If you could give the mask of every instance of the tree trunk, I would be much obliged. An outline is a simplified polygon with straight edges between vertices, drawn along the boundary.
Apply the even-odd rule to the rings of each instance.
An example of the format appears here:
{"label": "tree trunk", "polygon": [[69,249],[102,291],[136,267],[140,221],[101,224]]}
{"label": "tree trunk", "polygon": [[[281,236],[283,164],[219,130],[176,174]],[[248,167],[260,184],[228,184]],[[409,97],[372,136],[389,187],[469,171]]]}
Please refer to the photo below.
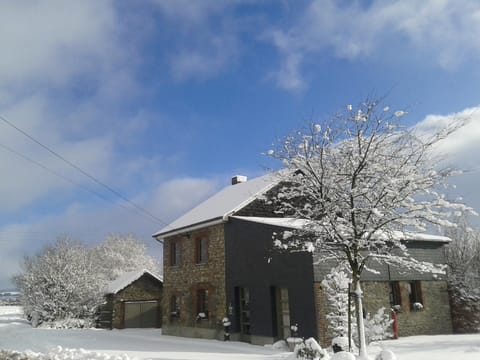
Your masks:
{"label": "tree trunk", "polygon": [[359,355],[358,359],[365,360],[371,359],[368,357],[367,350],[365,334],[364,322],[363,313],[363,304],[362,297],[363,293],[361,289],[360,279],[354,280],[354,285],[356,297],[356,306],[357,322],[359,342]]}

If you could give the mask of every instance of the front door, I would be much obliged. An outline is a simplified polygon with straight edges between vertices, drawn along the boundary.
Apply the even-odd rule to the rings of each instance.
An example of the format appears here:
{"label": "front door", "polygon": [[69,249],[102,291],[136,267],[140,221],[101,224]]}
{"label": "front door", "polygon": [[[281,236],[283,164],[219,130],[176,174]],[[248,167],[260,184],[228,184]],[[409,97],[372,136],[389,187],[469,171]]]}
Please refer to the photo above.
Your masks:
{"label": "front door", "polygon": [[290,312],[288,290],[287,288],[281,288],[274,287],[272,290],[272,295],[274,314],[274,319],[276,319],[276,329],[273,329],[277,339],[285,339],[289,337],[291,333],[290,330],[291,321],[290,320]]}
{"label": "front door", "polygon": [[238,314],[237,319],[240,327],[240,331],[241,341],[249,342],[250,340],[250,305],[250,297],[249,288],[237,287],[235,290],[237,308],[238,310]]}

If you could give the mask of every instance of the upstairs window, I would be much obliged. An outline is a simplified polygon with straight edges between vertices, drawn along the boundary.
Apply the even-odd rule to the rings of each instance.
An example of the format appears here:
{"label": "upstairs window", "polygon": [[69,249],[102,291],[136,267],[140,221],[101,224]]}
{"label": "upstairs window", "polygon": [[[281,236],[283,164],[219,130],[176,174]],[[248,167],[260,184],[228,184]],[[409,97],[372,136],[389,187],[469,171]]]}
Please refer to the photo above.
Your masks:
{"label": "upstairs window", "polygon": [[172,241],[171,239],[170,254],[170,265],[173,266],[179,266],[181,261],[181,244],[180,239],[173,239]]}
{"label": "upstairs window", "polygon": [[204,237],[200,237],[202,238],[197,238],[195,242],[195,263],[198,264],[202,264],[207,263],[208,259],[208,239]]}

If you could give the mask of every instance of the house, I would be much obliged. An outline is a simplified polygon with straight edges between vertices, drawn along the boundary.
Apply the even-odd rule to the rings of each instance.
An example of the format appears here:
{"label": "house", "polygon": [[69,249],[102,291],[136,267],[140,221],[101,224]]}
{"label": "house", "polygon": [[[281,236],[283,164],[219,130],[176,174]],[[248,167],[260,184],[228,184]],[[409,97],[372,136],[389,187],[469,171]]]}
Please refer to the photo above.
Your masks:
{"label": "house", "polygon": [[[317,337],[325,344],[329,337],[325,315],[329,309],[320,283],[333,265],[315,261],[315,255],[303,252],[283,253],[273,248],[272,234],[297,226],[298,220],[281,218],[265,199],[276,189],[277,183],[273,175],[267,175],[248,181],[245,177],[237,176],[232,179],[232,184],[205,201],[152,236],[164,244],[164,284],[163,333],[171,335],[223,339],[222,319],[228,317],[231,322],[231,338],[256,344],[265,344],[289,337],[291,325],[298,324],[298,335],[302,337]],[[382,268],[379,275],[364,274],[366,311],[375,311],[382,306],[389,308],[394,305],[400,305],[399,323],[400,335],[447,333],[451,332],[450,311],[445,279],[427,274],[406,274],[399,269]],[[410,252],[420,259],[444,263],[443,248],[448,238],[420,235],[408,239]],[[422,312],[410,307],[413,301],[423,304]]]}
{"label": "house", "polygon": [[105,291],[105,296],[106,302],[101,310],[99,325],[103,328],[116,328],[120,329],[127,328],[160,328],[162,324],[162,308],[161,304],[163,288],[163,279],[147,270],[127,272],[109,284]]}

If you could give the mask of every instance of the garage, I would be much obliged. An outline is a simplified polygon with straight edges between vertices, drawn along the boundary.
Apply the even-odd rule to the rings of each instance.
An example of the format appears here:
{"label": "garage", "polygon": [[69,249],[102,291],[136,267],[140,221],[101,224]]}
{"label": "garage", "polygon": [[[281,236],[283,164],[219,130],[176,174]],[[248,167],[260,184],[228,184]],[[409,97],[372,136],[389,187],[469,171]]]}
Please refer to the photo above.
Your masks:
{"label": "garage", "polygon": [[146,270],[142,270],[124,274],[108,285],[105,291],[105,303],[99,310],[99,316],[98,327],[109,329],[115,328],[119,329],[128,328],[160,328],[162,324],[161,304],[163,288],[163,278]]}
{"label": "garage", "polygon": [[136,302],[126,302],[124,307],[125,311],[124,320],[124,328],[153,328],[157,327],[157,320],[159,317],[158,313],[159,311],[159,306],[158,301],[140,301]]}

